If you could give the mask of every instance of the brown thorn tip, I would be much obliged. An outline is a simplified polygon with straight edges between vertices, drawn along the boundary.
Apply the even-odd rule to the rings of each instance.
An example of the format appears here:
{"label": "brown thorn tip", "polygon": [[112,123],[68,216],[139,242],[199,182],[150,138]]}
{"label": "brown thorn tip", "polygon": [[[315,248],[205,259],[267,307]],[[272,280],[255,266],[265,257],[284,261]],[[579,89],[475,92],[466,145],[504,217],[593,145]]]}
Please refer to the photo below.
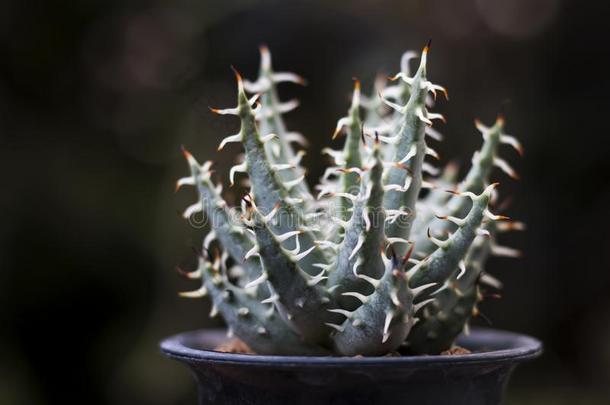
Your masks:
{"label": "brown thorn tip", "polygon": [[219,114],[219,111],[221,110],[208,106],[208,109],[212,112],[218,114]]}
{"label": "brown thorn tip", "polygon": [[241,75],[233,65],[230,66],[231,69],[234,73],[238,82],[240,82],[242,81],[242,77]]}
{"label": "brown thorn tip", "polygon": [[408,166],[406,163],[401,163],[397,162],[395,165],[395,167],[396,167],[403,170],[407,171],[410,175],[412,175],[412,171]]}
{"label": "brown thorn tip", "polygon": [[523,157],[524,153],[524,150],[522,146],[520,144],[516,149],[520,157]]}
{"label": "brown thorn tip", "polygon": [[193,156],[191,154],[182,144],[181,146],[181,150],[185,158],[188,159]]}
{"label": "brown thorn tip", "polygon": [[501,126],[504,125],[505,120],[504,115],[502,112],[499,112],[496,120],[496,124]]}
{"label": "brown thorn tip", "polygon": [[175,269],[178,274],[182,276],[188,276],[188,272],[184,271],[180,266],[175,266]]}
{"label": "brown thorn tip", "polygon": [[263,43],[259,45],[259,51],[262,53],[269,52],[269,47],[264,43]]}
{"label": "brown thorn tip", "polygon": [[498,110],[498,118],[499,120],[503,120],[505,116],[505,113],[507,109],[511,103],[511,101],[510,99],[506,99],[501,102],[501,103]]}
{"label": "brown thorn tip", "polygon": [[432,39],[430,38],[427,43],[423,51],[425,53],[429,52],[429,50],[431,46]]}
{"label": "brown thorn tip", "polygon": [[403,266],[408,261],[412,254],[414,250],[415,244],[416,243],[411,243],[409,250],[407,252],[403,258]]}
{"label": "brown thorn tip", "polygon": [[356,90],[360,90],[361,86],[360,80],[355,77],[353,77],[352,80],[354,80],[354,89]]}

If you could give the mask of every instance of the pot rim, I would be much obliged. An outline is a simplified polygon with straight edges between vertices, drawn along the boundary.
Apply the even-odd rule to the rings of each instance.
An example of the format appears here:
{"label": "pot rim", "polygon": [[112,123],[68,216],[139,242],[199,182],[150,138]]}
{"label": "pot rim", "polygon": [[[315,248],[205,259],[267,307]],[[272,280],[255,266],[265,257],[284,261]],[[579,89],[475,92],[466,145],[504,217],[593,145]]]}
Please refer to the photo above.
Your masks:
{"label": "pot rim", "polygon": [[533,359],[539,356],[543,349],[541,341],[529,336],[512,332],[488,328],[474,328],[468,336],[460,336],[457,343],[467,347],[489,348],[491,350],[460,355],[398,356],[393,357],[387,356],[355,357],[258,355],[229,353],[197,348],[193,342],[200,341],[203,336],[217,335],[222,332],[218,329],[203,329],[177,334],[164,339],[160,345],[161,352],[167,356],[174,359],[193,362],[229,363],[247,365],[268,365],[294,367],[319,366],[332,366],[336,367],[402,365],[406,367],[440,367],[448,365],[474,365],[494,363],[517,363]]}

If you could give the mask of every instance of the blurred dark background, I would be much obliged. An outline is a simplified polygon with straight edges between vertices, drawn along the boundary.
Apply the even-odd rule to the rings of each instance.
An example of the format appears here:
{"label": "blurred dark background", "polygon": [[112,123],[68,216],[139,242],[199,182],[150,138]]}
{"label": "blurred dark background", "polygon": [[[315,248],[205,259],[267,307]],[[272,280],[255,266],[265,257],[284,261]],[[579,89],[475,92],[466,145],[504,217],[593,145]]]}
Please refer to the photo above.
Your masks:
{"label": "blurred dark background", "polygon": [[0,4],[0,214],[0,404],[193,404],[194,388],[187,370],[160,356],[156,345],[165,335],[209,325],[207,302],[179,299],[175,292],[196,287],[176,277],[173,267],[192,260],[191,246],[200,243],[202,235],[180,219],[178,213],[195,199],[190,191],[173,194],[174,181],[187,172],[178,147],[184,143],[199,159],[213,158],[224,181],[237,148],[216,154],[218,141],[238,128],[234,119],[214,117],[206,106],[232,106],[235,95],[230,63],[252,79],[257,72],[259,43],[268,43],[278,70],[294,70],[308,79],[309,87],[284,86],[283,97],[299,96],[303,106],[287,116],[288,125],[305,133],[313,143],[305,160],[314,181],[323,171],[319,150],[328,143],[337,118],[345,113],[354,75],[369,88],[377,71],[395,73],[402,51],[419,48],[433,38],[428,77],[449,89],[451,101],[437,104],[449,123],[437,126],[447,137],[437,148],[444,158],[459,158],[467,167],[473,150],[482,140],[471,124],[475,116],[490,124],[502,105],[507,112],[508,132],[517,136],[526,147],[524,160],[507,149],[505,155],[523,177],[517,183],[498,173],[503,192],[517,196],[507,214],[528,223],[528,231],[502,240],[525,251],[523,260],[493,259],[489,265],[505,284],[504,299],[485,303],[482,310],[495,327],[532,334],[546,342],[544,358],[520,368],[509,391],[509,404],[607,404],[610,397],[610,154],[607,131],[609,53],[608,8],[600,2],[550,0],[314,1],[137,1],[101,0],[61,1],[8,0]]}

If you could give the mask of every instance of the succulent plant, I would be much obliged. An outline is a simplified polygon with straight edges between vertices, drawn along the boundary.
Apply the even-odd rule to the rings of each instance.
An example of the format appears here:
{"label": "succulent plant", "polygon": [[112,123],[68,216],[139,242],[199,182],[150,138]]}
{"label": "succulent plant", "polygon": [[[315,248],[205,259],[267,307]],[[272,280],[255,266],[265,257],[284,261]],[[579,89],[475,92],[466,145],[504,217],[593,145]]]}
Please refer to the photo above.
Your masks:
{"label": "succulent plant", "polygon": [[273,72],[269,50],[262,46],[260,73],[256,82],[245,81],[236,70],[238,96],[236,108],[212,109],[216,114],[237,116],[242,124],[239,132],[221,140],[219,151],[230,143],[240,143],[246,152],[228,175],[232,186],[238,173],[247,174],[247,188],[240,204],[231,208],[223,198],[222,185],[213,183],[210,161],[200,164],[184,149],[191,175],[179,180],[177,186],[190,185],[197,188],[199,200],[184,211],[184,218],[203,211],[211,230],[204,239],[197,269],[185,275],[202,281],[200,289],[180,294],[187,297],[210,296],[212,303],[211,315],[221,314],[232,332],[259,354],[351,355],[382,355],[399,349],[411,353],[438,353],[451,347],[457,335],[466,329],[470,318],[477,313],[483,283],[499,289],[500,283],[484,271],[484,263],[489,253],[516,257],[519,252],[495,244],[498,232],[523,228],[521,224],[491,213],[489,207],[495,197],[497,183],[489,183],[493,167],[498,167],[514,178],[517,174],[497,155],[501,144],[509,144],[521,153],[519,141],[505,134],[502,116],[489,128],[476,121],[476,126],[483,136],[483,147],[473,155],[471,167],[462,182],[456,183],[457,168],[449,163],[441,173],[426,157],[439,158],[426,139],[441,140],[441,136],[431,124],[444,116],[430,111],[438,92],[448,95],[444,88],[428,81],[426,69],[428,46],[422,52],[418,69],[411,75],[409,63],[417,54],[409,51],[402,56],[400,73],[391,78],[392,86],[378,78],[372,97],[363,96],[357,80],[347,116],[338,121],[333,139],[345,132],[346,139],[342,150],[323,149],[333,162],[322,177],[314,196],[305,181],[305,171],[299,163],[304,153],[293,146],[307,143],[301,134],[287,130],[282,116],[297,106],[297,101],[281,102],[276,88],[281,82],[305,83],[294,73]]}

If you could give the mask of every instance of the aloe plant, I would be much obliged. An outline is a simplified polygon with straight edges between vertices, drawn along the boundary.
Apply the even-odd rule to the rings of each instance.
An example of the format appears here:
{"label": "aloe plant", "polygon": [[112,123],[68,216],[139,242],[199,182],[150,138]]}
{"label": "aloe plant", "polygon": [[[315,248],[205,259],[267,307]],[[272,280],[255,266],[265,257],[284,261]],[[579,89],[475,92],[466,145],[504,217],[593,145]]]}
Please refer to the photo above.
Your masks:
{"label": "aloe plant", "polygon": [[197,270],[185,274],[202,282],[197,290],[180,294],[186,297],[210,296],[213,316],[220,313],[232,332],[259,354],[352,355],[383,355],[401,348],[411,353],[438,353],[451,347],[457,335],[464,331],[482,299],[481,284],[498,288],[500,283],[484,271],[484,262],[489,254],[516,256],[518,251],[496,245],[497,233],[523,227],[489,211],[498,185],[489,181],[495,166],[516,177],[514,170],[497,155],[501,144],[509,144],[521,153],[519,141],[505,134],[502,116],[489,128],[477,121],[476,128],[483,134],[483,146],[473,155],[472,166],[462,182],[457,183],[455,165],[449,163],[441,174],[427,156],[438,159],[438,155],[428,144],[428,139],[440,140],[442,135],[432,128],[433,120],[445,120],[441,114],[430,112],[438,92],[447,97],[446,89],[427,80],[427,45],[413,74],[409,70],[414,51],[403,54],[400,72],[390,79],[392,84],[378,78],[372,96],[364,97],[357,80],[347,115],[339,120],[332,138],[346,134],[342,150],[324,149],[333,161],[312,193],[305,180],[305,171],[300,164],[305,139],[301,134],[288,130],[282,116],[297,106],[297,101],[280,101],[277,86],[284,82],[305,84],[297,74],[273,71],[269,50],[262,46],[260,73],[256,82],[243,80],[237,70],[237,107],[211,110],[217,114],[237,116],[241,123],[240,131],[220,141],[219,151],[231,143],[239,143],[244,151],[243,159],[229,171],[229,182],[233,186],[237,175],[247,175],[248,188],[237,207],[230,207],[223,198],[222,185],[212,182],[212,162],[199,163],[184,149],[191,175],[179,180],[177,186],[192,185],[198,190],[198,201],[185,210],[185,218],[202,211],[211,227],[204,240]]}

